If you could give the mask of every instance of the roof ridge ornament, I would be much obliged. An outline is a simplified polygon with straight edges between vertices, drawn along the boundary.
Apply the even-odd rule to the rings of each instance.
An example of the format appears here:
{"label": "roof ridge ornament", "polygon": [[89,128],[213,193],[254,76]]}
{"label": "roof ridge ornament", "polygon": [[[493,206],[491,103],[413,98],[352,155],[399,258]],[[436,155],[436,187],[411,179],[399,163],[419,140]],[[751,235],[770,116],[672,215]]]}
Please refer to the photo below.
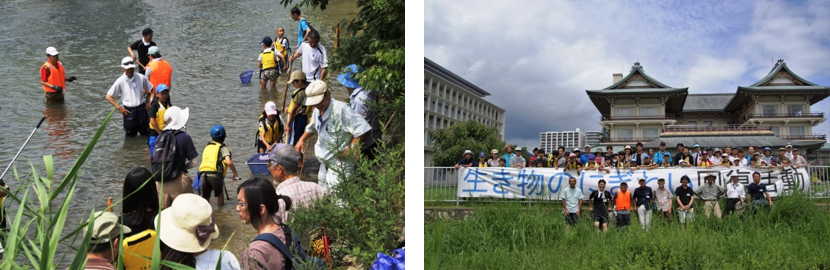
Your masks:
{"label": "roof ridge ornament", "polygon": [[637,63],[636,61],[632,67],[631,72],[632,72],[636,69],[638,69],[642,71],[644,71],[644,68],[641,66],[639,61],[637,61]]}
{"label": "roof ridge ornament", "polygon": [[778,59],[776,65],[776,66],[779,65],[786,65],[786,64],[783,59]]}

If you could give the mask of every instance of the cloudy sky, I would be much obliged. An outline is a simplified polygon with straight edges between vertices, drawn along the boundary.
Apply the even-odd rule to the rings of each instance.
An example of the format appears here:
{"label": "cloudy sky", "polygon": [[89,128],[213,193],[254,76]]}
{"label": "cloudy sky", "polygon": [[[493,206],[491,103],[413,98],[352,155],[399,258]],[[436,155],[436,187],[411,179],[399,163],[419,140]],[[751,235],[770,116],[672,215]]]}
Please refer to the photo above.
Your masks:
{"label": "cloudy sky", "polygon": [[[612,84],[612,72],[627,74],[635,61],[639,61],[649,75],[672,87],[689,87],[689,93],[734,93],[738,86],[748,86],[765,76],[773,66],[773,60],[784,59],[790,69],[802,77],[819,85],[830,86],[830,15],[830,2],[817,0],[792,2],[777,1],[531,1],[425,0],[424,47],[425,56],[491,93],[486,99],[507,111],[506,141],[525,146],[539,146],[539,132],[566,130],[599,130],[599,113],[585,93],[586,89],[602,89]],[[830,97],[812,106],[812,110],[830,113]],[[814,128],[813,133],[830,134],[830,120]]]}

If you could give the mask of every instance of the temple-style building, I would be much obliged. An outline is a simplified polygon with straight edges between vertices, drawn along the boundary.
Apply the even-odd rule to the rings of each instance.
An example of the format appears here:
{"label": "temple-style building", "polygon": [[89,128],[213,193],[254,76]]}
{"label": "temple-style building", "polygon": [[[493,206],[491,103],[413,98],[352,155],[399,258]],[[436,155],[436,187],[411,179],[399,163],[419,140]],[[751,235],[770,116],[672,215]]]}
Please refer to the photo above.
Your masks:
{"label": "temple-style building", "polygon": [[768,74],[752,85],[737,87],[736,93],[714,94],[689,94],[689,87],[671,87],[649,76],[639,62],[634,63],[629,74],[624,77],[619,73],[613,74],[613,84],[601,90],[585,90],[601,115],[600,123],[606,132],[601,139],[601,146],[613,145],[615,150],[621,150],[624,145],[634,145],[641,141],[647,148],[656,148],[660,141],[666,141],[668,148],[674,148],[678,142],[690,145],[697,143],[704,147],[738,147],[759,146],[772,147],[777,154],[777,148],[790,144],[802,150],[802,154],[806,156],[808,151],[816,150],[826,143],[826,134],[813,134],[813,127],[825,121],[824,112],[812,110],[811,106],[830,96],[830,87],[817,85],[795,74],[783,60],[779,60]]}

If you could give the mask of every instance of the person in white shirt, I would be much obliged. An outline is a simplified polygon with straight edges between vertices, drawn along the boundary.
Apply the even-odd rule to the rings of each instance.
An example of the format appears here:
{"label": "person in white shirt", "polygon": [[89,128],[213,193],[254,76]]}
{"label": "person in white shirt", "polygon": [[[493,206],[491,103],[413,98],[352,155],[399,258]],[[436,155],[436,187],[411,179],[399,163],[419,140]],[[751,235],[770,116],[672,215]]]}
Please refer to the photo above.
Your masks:
{"label": "person in white shirt", "polygon": [[787,144],[785,150],[786,151],[785,156],[792,161],[793,161],[794,155],[794,150],[792,145],[791,144]]}
{"label": "person in white shirt", "polygon": [[[726,197],[727,197],[726,206],[726,214],[734,213],[737,207],[743,208],[745,197],[746,192],[743,184],[739,183],[739,177],[736,173],[731,176],[731,183],[725,185]],[[741,206],[737,206],[739,201]]]}
{"label": "person in white shirt", "polygon": [[793,165],[797,168],[805,167],[809,165],[809,164],[805,158],[799,154],[799,150],[797,149],[793,149],[793,153],[792,164]]}
{"label": "person in white shirt", "polygon": [[744,152],[741,148],[738,152],[737,156],[735,157],[733,162],[733,166],[746,167],[748,166],[748,160],[744,158]]}
{"label": "person in white shirt", "polygon": [[311,30],[308,35],[308,42],[304,42],[300,45],[295,53],[290,58],[290,60],[293,64],[293,60],[303,55],[302,62],[302,69],[307,77],[307,81],[312,82],[312,81],[321,80],[325,78],[328,65],[327,62],[327,53],[325,48],[320,43],[320,34],[315,30]]}
{"label": "person in white shirt", "polygon": [[358,145],[371,129],[370,125],[363,117],[352,110],[346,103],[333,99],[324,81],[313,81],[306,90],[307,97],[304,105],[314,108],[308,125],[295,146],[296,151],[303,154],[303,148],[305,143],[312,135],[317,134],[318,138],[314,147],[315,156],[322,162],[318,175],[321,186],[328,191],[341,180],[340,173],[346,172],[347,176],[360,149]]}
{"label": "person in white shirt", "polygon": [[566,226],[575,226],[578,222],[579,217],[584,195],[581,189],[577,188],[576,185],[577,180],[574,176],[569,179],[569,187],[562,190],[560,196],[564,208],[563,213],[565,216],[565,220]]}
{"label": "person in white shirt", "polygon": [[[143,95],[149,93],[154,87],[145,76],[139,73],[135,72],[136,65],[134,60],[130,57],[124,57],[121,62],[121,67],[124,72],[114,83],[108,91],[105,97],[123,116],[123,127],[128,137],[134,136],[138,133],[144,136],[149,135],[149,114],[145,105]],[[121,96],[121,106],[116,102],[114,96]]]}

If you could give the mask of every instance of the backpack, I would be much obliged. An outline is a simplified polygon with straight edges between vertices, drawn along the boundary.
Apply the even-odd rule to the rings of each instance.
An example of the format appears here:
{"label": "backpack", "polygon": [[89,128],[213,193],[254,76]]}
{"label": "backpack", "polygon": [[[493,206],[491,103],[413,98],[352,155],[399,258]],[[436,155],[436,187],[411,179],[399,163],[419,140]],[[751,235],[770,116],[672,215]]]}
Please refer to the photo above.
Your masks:
{"label": "backpack", "polygon": [[[304,17],[299,20],[301,21],[305,21],[308,27],[311,31],[316,31],[316,30],[305,17]],[[303,34],[305,38],[305,31],[303,31]]]}
{"label": "backpack", "polygon": [[[292,242],[290,247],[285,245],[278,237],[270,233],[259,234],[252,242],[257,241],[266,241],[279,250],[286,257],[286,264],[285,269],[322,269],[326,268],[326,264],[322,259],[308,256],[302,248],[299,236],[297,236],[289,226],[283,223],[278,224],[282,229],[285,235],[285,239]],[[291,251],[294,251],[300,258],[294,257]]]}
{"label": "backpack", "polygon": [[157,137],[154,147],[154,153],[151,159],[151,172],[154,173],[154,179],[158,182],[165,182],[174,180],[182,171],[184,163],[178,159],[176,143],[176,135],[183,131],[177,130],[165,130]]}

